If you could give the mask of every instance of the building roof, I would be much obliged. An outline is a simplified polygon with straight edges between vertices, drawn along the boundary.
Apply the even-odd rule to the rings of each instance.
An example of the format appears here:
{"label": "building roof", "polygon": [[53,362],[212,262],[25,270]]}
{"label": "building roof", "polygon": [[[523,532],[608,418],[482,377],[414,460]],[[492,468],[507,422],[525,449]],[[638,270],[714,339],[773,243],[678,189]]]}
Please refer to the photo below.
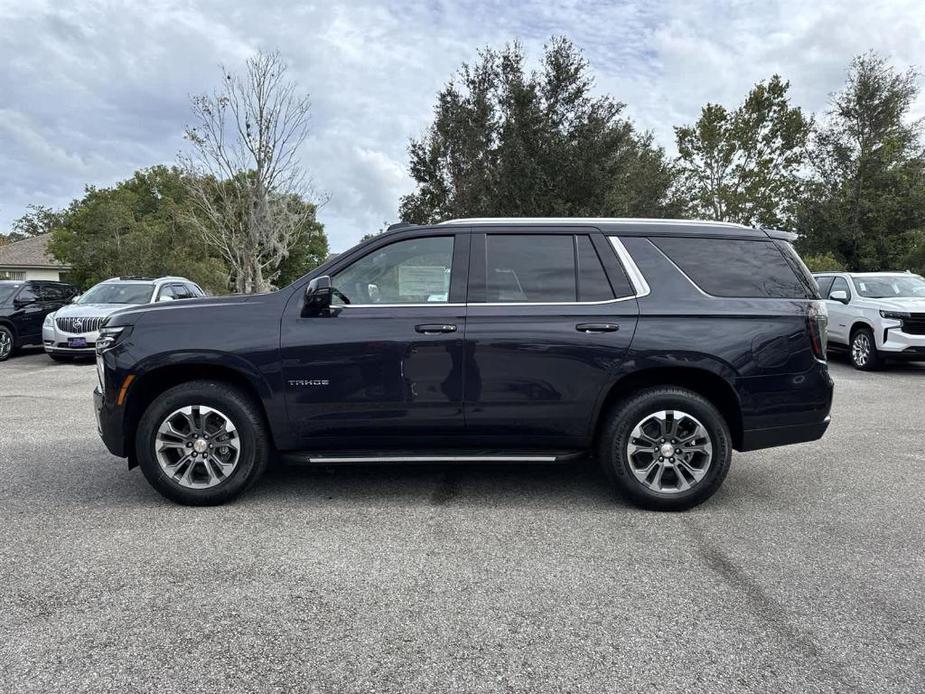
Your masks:
{"label": "building roof", "polygon": [[50,234],[44,234],[0,246],[0,268],[33,268],[68,269],[66,265],[56,260],[48,253],[47,246],[50,239]]}

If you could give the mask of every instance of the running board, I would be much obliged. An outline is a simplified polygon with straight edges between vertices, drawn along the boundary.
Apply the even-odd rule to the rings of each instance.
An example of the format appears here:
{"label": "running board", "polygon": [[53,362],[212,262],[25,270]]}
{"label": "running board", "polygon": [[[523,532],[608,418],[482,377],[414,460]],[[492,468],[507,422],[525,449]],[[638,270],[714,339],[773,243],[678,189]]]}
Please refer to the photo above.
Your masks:
{"label": "running board", "polygon": [[410,463],[522,463],[527,462],[546,463],[563,462],[580,458],[585,454],[581,451],[508,452],[488,451],[449,453],[445,452],[425,453],[418,451],[404,453],[400,452],[361,452],[347,451],[333,452],[286,452],[281,455],[287,461],[322,465],[335,464]]}

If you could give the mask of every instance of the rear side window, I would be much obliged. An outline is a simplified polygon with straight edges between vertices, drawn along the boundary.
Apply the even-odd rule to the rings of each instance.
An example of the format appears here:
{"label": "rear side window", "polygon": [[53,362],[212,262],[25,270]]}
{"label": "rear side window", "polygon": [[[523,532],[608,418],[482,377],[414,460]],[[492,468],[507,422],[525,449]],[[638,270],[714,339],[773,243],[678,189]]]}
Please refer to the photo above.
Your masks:
{"label": "rear side window", "polygon": [[576,236],[578,263],[578,286],[580,301],[586,302],[597,301],[605,301],[615,298],[614,292],[611,286],[602,263],[589,237],[585,236]]}
{"label": "rear side window", "polygon": [[773,241],[732,239],[663,237],[649,239],[705,292],[715,296],[749,298],[818,298],[818,291],[808,272],[802,278],[794,268],[794,262],[803,265],[794,251],[792,260],[787,258]]}
{"label": "rear side window", "polygon": [[818,277],[816,279],[817,285],[820,295],[824,297],[828,296],[829,289],[831,288],[834,278],[832,277]]}
{"label": "rear side window", "polygon": [[537,302],[575,302],[577,297],[574,243],[572,235],[518,235],[488,235],[486,239],[486,299],[488,303]]}

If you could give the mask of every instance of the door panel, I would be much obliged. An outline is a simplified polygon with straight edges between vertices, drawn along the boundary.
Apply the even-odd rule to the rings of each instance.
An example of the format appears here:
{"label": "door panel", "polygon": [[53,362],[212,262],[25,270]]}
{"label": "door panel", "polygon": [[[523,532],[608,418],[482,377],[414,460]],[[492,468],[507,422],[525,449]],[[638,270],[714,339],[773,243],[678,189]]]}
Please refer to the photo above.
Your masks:
{"label": "door panel", "polygon": [[[826,306],[828,314],[828,332],[829,340],[836,343],[848,345],[849,332],[852,321],[852,315],[855,311],[851,307],[850,300],[854,299],[853,293],[846,279],[842,277],[836,277],[833,282],[826,297]],[[849,297],[849,305],[828,298],[832,292],[837,290],[846,291]]]}
{"label": "door panel", "polygon": [[[529,447],[533,437],[548,437],[567,445],[568,439],[588,436],[593,411],[602,391],[620,365],[632,339],[637,319],[637,305],[635,299],[602,305],[544,306],[468,306],[466,335],[466,410],[467,432],[474,436],[497,436],[511,439],[512,432],[522,437],[520,443]],[[581,331],[577,326],[588,323],[601,324],[617,330]]]}
{"label": "door panel", "polygon": [[612,248],[587,229],[506,229],[473,235],[466,334],[465,408],[468,435],[480,438],[498,436],[499,445],[518,447],[579,444],[589,436],[594,408],[623,360],[635,330],[638,312],[636,298],[626,295],[629,286]]}
{"label": "door panel", "polygon": [[[317,437],[360,437],[366,436],[402,437],[459,432],[463,429],[462,399],[463,341],[465,330],[465,306],[428,306],[403,308],[347,307],[332,310],[331,315],[284,320],[281,339],[287,406],[294,431],[306,449],[315,445]],[[419,332],[417,325],[455,326],[455,332]]]}
{"label": "door panel", "polygon": [[464,343],[466,320],[465,298],[468,257],[468,234],[448,234],[442,237],[399,234],[372,245],[368,252],[331,272],[337,303],[320,315],[302,316],[302,294],[290,301],[281,325],[281,347],[287,407],[293,432],[302,449],[406,446],[422,437],[441,437],[464,433],[463,399]]}

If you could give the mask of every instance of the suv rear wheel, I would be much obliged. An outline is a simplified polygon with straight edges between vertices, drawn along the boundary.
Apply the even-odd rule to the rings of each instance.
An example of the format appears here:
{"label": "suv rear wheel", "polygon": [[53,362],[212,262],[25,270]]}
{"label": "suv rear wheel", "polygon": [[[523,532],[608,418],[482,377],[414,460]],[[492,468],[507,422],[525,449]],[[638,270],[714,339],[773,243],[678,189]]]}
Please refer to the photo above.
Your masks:
{"label": "suv rear wheel", "polygon": [[731,459],[731,439],[727,423],[714,405],[697,393],[678,387],[655,387],[640,391],[614,408],[600,441],[600,461],[605,472],[620,492],[639,506],[654,510],[672,511],[685,510],[701,503],[714,494],[727,474]]}
{"label": "suv rear wheel", "polygon": [[9,358],[13,353],[15,346],[15,339],[11,330],[7,326],[0,325],[0,361],[3,361]]}
{"label": "suv rear wheel", "polygon": [[876,343],[872,330],[865,327],[857,329],[852,335],[850,349],[850,356],[853,366],[857,369],[867,371],[878,370],[882,365],[882,360],[876,348]]}
{"label": "suv rear wheel", "polygon": [[251,399],[234,387],[221,383],[205,381],[196,381],[174,387],[160,395],[148,406],[140,421],[136,443],[136,453],[140,467],[148,481],[164,496],[176,502],[191,505],[216,505],[236,497],[257,480],[267,466],[269,442],[263,418]]}

